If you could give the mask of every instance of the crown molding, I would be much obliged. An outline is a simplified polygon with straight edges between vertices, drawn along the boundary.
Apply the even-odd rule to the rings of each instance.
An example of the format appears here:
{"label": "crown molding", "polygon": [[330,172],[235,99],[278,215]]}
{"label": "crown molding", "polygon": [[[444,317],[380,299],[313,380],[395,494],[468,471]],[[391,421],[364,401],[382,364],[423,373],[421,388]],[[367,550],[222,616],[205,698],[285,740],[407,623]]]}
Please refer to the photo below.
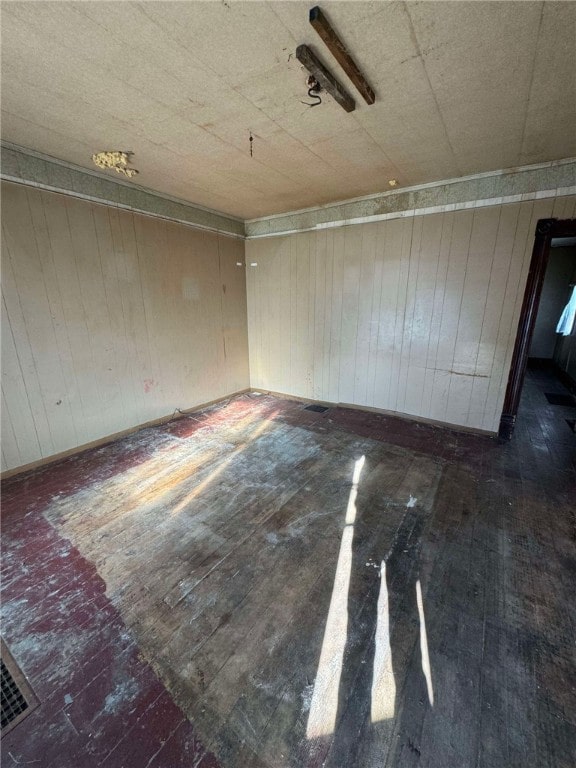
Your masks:
{"label": "crown molding", "polygon": [[143,214],[174,221],[196,228],[238,238],[257,239],[394,219],[576,194],[576,157],[476,174],[401,188],[297,210],[245,220],[139,186],[127,180],[112,178],[105,173],[85,168],[4,141],[0,143],[1,158],[0,175],[2,179],[129,210]]}
{"label": "crown molding", "polygon": [[380,193],[245,221],[247,240],[378,221],[389,219],[466,209],[576,193],[576,158],[566,158],[560,160],[484,173],[391,190]]}
{"label": "crown molding", "polygon": [[10,182],[19,183],[129,210],[147,215],[174,221],[196,228],[234,237],[244,238],[244,220],[145,188],[131,182],[111,177],[105,173],[79,166],[2,140],[0,144],[1,163],[0,168],[0,178]]}

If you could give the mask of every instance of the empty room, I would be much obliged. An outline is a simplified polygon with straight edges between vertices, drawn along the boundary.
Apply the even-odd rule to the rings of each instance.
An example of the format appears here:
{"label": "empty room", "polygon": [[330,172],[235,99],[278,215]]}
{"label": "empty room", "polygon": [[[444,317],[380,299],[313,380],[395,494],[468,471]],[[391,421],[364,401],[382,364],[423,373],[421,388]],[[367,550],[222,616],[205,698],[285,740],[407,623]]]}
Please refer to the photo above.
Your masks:
{"label": "empty room", "polygon": [[63,768],[575,768],[576,741],[576,2],[331,1],[318,6],[298,0],[67,1],[1,0],[1,129],[1,767]]}

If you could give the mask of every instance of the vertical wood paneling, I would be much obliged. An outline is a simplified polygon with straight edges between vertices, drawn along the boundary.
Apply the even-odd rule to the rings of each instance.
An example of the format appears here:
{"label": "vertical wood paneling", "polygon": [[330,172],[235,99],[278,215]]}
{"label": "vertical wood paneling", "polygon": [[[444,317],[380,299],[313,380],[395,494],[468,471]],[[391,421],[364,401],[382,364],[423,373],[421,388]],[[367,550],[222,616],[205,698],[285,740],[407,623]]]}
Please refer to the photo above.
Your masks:
{"label": "vertical wood paneling", "polygon": [[[569,218],[574,215],[575,197],[530,201],[379,222],[247,242],[247,260],[258,260],[259,268],[248,274],[249,294],[250,354],[252,385],[264,388],[273,378],[275,391],[321,400],[364,405],[491,431],[498,427],[537,219],[552,216]],[[264,301],[268,295],[281,309],[285,333],[267,318]],[[279,353],[268,361],[258,349],[266,325],[267,345]]]}
{"label": "vertical wood paneling", "polygon": [[[251,308],[251,312],[247,315],[248,338],[248,346],[250,361],[250,373],[251,383],[253,387],[263,386],[260,382],[261,376],[259,365],[259,351],[258,347],[260,339],[260,335],[257,331],[260,296],[261,292],[256,284],[255,275],[252,274],[250,265],[251,261],[257,261],[263,245],[263,241],[254,241],[249,258],[246,252],[245,257],[246,293],[247,303]],[[272,246],[278,243],[270,243]],[[271,252],[271,258],[273,258],[273,252]],[[282,338],[279,337],[279,344]]]}
{"label": "vertical wood paneling", "polygon": [[332,299],[334,260],[333,255],[333,232],[325,231],[318,236],[323,236],[323,247],[325,255],[325,263],[326,265],[324,287],[324,317],[322,363],[322,378],[319,384],[319,394],[318,396],[321,400],[329,390],[330,378],[331,348],[331,329],[330,325],[333,309]]}
{"label": "vertical wood paneling", "polygon": [[[287,319],[289,315],[288,296],[283,287],[285,283],[274,280],[274,271],[271,275],[272,280],[266,283],[272,286],[268,294],[268,309],[265,322],[269,324],[267,340],[268,345],[267,354],[267,370],[269,378],[269,388],[276,392],[283,382],[283,378],[287,371],[287,362],[285,357],[288,346],[288,330]],[[282,281],[286,279],[287,269],[289,263],[286,258],[287,243],[283,242],[276,250],[268,268],[272,270],[278,270],[282,276]],[[267,269],[267,260],[265,257],[262,262],[263,269]]]}
{"label": "vertical wood paneling", "polygon": [[[2,316],[1,320],[2,338],[2,391],[5,403],[2,409],[2,442],[6,456],[20,457],[21,463],[16,466],[32,461],[34,456],[40,454],[41,448],[30,402],[29,390],[26,386],[21,363],[17,351],[4,297],[2,297]],[[17,430],[10,429],[13,424],[17,424]],[[11,434],[5,434],[4,425]]]}
{"label": "vertical wood paneling", "polygon": [[381,303],[384,259],[383,252],[387,230],[382,227],[382,222],[371,224],[372,235],[373,265],[372,299],[371,304],[370,327],[370,338],[367,359],[366,372],[367,378],[366,405],[373,406],[375,397],[376,374],[379,357],[378,347],[381,316]]}
{"label": "vertical wood paneling", "polygon": [[[134,270],[131,266],[124,240],[122,221],[123,212],[111,208],[106,210],[109,216],[112,249],[106,256],[111,261],[114,272],[110,277],[116,280],[117,288],[116,300],[121,321],[121,336],[116,337],[118,346],[123,350],[124,355],[118,364],[119,378],[124,384],[132,407],[136,406],[140,413],[145,409],[144,393],[139,385],[142,378],[138,363],[137,354],[138,350],[134,327],[135,323],[132,295],[132,285],[135,279]],[[79,376],[79,386],[81,394],[87,390],[83,381],[85,367],[80,365]],[[88,420],[93,418],[93,413],[90,409],[91,398],[87,405]],[[70,326],[73,330],[73,335],[76,331],[73,318]],[[92,428],[87,439],[91,440],[95,430]],[[72,252],[69,258],[73,261],[74,256]],[[55,230],[59,233],[59,229],[55,226]]]}
{"label": "vertical wood paneling", "polygon": [[[278,370],[279,376],[275,378],[276,384],[285,383],[289,387],[290,377],[290,353],[291,339],[290,335],[291,301],[290,285],[291,265],[290,251],[292,243],[290,239],[274,243],[276,250],[276,259],[273,265],[274,270],[271,276],[272,281],[276,282],[279,275],[280,279],[279,289],[280,325],[277,335],[273,340],[273,348],[277,350],[278,358],[273,356],[273,361],[278,360]],[[260,243],[260,253],[262,258],[258,261],[266,261],[267,248],[265,243]],[[252,272],[247,274],[251,276]]]}
{"label": "vertical wood paneling", "polygon": [[382,363],[384,370],[388,370],[388,398],[394,409],[398,407],[398,388],[403,348],[409,273],[409,257],[411,245],[413,218],[399,220],[399,238],[391,253],[392,263],[396,268],[389,285],[390,294],[388,294],[384,307],[384,311],[389,314],[392,322],[390,337],[385,333],[381,338],[385,343],[389,340],[391,355],[383,354]]}
{"label": "vertical wood paneling", "polygon": [[3,470],[12,469],[135,426],[226,395],[249,386],[245,269],[235,264],[244,261],[243,242],[132,213],[10,183],[3,183],[2,346],[2,414]]}
{"label": "vertical wood paneling", "polygon": [[391,392],[393,373],[395,334],[398,314],[400,268],[403,233],[406,227],[405,220],[399,219],[389,222],[379,224],[379,241],[377,245],[377,256],[380,266],[380,295],[378,305],[378,326],[372,407],[377,407],[378,402],[392,402]]}
{"label": "vertical wood paneling", "polygon": [[494,367],[494,362],[496,347],[493,340],[497,338],[504,302],[505,293],[509,275],[519,213],[519,205],[508,205],[501,208],[497,232],[491,257],[491,265],[486,298],[484,303],[480,336],[473,373],[472,390],[468,411],[467,423],[483,423],[490,383]]}
{"label": "vertical wood paneling", "polygon": [[484,411],[483,424],[485,429],[494,429],[493,425],[499,420],[510,367],[512,348],[516,334],[518,320],[516,298],[521,287],[522,267],[525,258],[530,258],[535,231],[535,224],[532,228],[533,203],[526,203],[507,207],[506,209],[517,208],[518,218],[515,226],[511,257],[501,305],[490,379],[488,381],[488,389]]}
{"label": "vertical wood paneling", "polygon": [[328,262],[326,250],[326,231],[321,231],[315,234],[313,241],[314,263],[313,301],[314,315],[314,350],[313,399],[321,399],[324,389],[326,377],[326,365],[328,358],[326,345],[325,318],[327,302],[326,285]]}
{"label": "vertical wood paneling", "polygon": [[415,288],[412,300],[411,329],[409,342],[408,365],[406,373],[404,406],[403,410],[407,413],[418,413],[422,410],[429,352],[434,313],[434,302],[440,249],[442,226],[442,216],[430,215],[415,221],[417,236],[413,237],[413,246],[412,251],[417,257],[417,267],[414,284]]}
{"label": "vertical wood paneling", "polygon": [[[264,292],[260,297],[260,320],[261,324],[260,341],[260,352],[262,359],[262,368],[266,373],[268,377],[266,384],[267,388],[271,387],[274,374],[272,368],[271,357],[270,340],[271,304],[274,299],[273,292]],[[258,260],[258,265],[256,274],[259,284],[263,282],[269,284],[268,273],[273,269],[273,265],[266,260],[262,261]]]}
{"label": "vertical wood paneling", "polygon": [[[26,197],[21,195],[14,201],[3,199],[3,231],[6,235],[3,239],[2,288],[13,342],[14,356],[18,362],[18,368],[26,395],[40,449],[48,454],[53,453],[54,447],[47,410],[52,408],[54,401],[52,394],[49,400],[46,396],[46,384],[40,381],[39,371],[42,367],[40,359],[44,352],[45,336],[40,323],[40,337],[38,345],[30,335],[39,325],[37,318],[30,318],[30,314],[35,314],[34,301],[29,289],[25,284],[26,274],[35,271],[28,266],[34,259],[34,247],[30,236],[32,232],[30,218],[24,214],[29,213]],[[11,233],[6,224],[6,219],[12,212],[16,225],[16,233]],[[45,297],[39,296],[39,307],[44,309],[44,322],[48,321],[45,309]],[[16,258],[16,253],[22,253],[20,267]],[[19,290],[23,282],[25,287],[21,298]]]}
{"label": "vertical wood paneling", "polygon": [[[70,262],[77,273],[77,284],[79,307],[83,315],[84,332],[87,358],[86,367],[92,371],[94,398],[88,402],[85,414],[87,425],[86,441],[92,441],[104,434],[110,434],[117,430],[115,414],[120,410],[114,366],[114,349],[110,341],[112,334],[100,255],[93,213],[93,206],[83,204],[68,198],[64,198],[71,239]],[[85,392],[84,379],[80,385]],[[94,412],[96,404],[99,411]]]}
{"label": "vertical wood paneling", "polygon": [[223,340],[225,352],[226,388],[228,392],[238,391],[246,387],[249,380],[249,366],[247,336],[246,291],[246,283],[244,261],[244,245],[242,241],[218,235],[218,242],[220,250],[220,264],[222,284],[222,297],[221,301],[223,332]]}
{"label": "vertical wood paneling", "polygon": [[453,373],[459,321],[462,307],[463,295],[474,214],[470,211],[464,210],[453,215],[443,304],[440,325],[440,338],[437,354],[430,417],[442,421],[450,421],[449,406],[449,398],[453,380],[458,375]]}
{"label": "vertical wood paneling", "polygon": [[450,419],[460,424],[467,424],[474,379],[488,374],[484,371],[476,372],[476,368],[485,309],[487,301],[490,276],[494,257],[494,250],[501,212],[501,208],[495,209],[481,208],[474,211],[460,308],[447,402],[450,408]]}
{"label": "vertical wood paneling", "polygon": [[434,280],[434,288],[432,308],[429,320],[430,332],[428,350],[426,360],[426,367],[422,397],[422,412],[431,413],[434,394],[434,388],[437,372],[438,353],[441,340],[441,326],[447,282],[447,274],[454,219],[453,214],[445,214],[440,217],[440,240],[436,274]]}
{"label": "vertical wood paneling", "polygon": [[[27,195],[38,252],[40,267],[38,277],[44,282],[41,291],[45,291],[54,335],[46,348],[54,365],[60,368],[60,375],[56,380],[58,393],[62,391],[62,383],[67,380],[74,382],[74,389],[77,390],[75,372],[70,351],[70,344],[66,327],[59,284],[42,196],[38,190],[27,189]],[[54,401],[60,403],[55,409],[62,420],[70,424],[76,441],[80,442],[83,437],[83,427],[84,419],[81,401],[79,397],[62,398],[57,395]],[[57,354],[51,354],[55,343]],[[42,319],[44,313],[38,313]]]}
{"label": "vertical wood paneling", "polygon": [[340,229],[330,232],[329,240],[332,251],[332,273],[329,323],[330,331],[329,382],[325,399],[331,402],[336,402],[340,401],[339,392],[342,325],[344,250],[344,231]]}
{"label": "vertical wood paneling", "polygon": [[361,253],[365,227],[356,232],[350,228],[343,228],[344,241],[343,245],[342,310],[341,319],[340,342],[339,395],[339,399],[343,402],[349,403],[354,402],[354,388],[356,376],[356,344],[359,333],[359,307],[364,299],[360,292]]}
{"label": "vertical wood paneling", "polygon": [[313,334],[314,328],[310,315],[310,283],[311,279],[310,264],[310,241],[314,239],[302,236],[296,239],[296,244],[294,273],[295,281],[294,285],[295,293],[295,347],[298,352],[294,357],[293,364],[295,380],[300,383],[303,388],[302,393],[304,397],[312,398],[312,391],[313,352],[311,339]]}
{"label": "vertical wood paneling", "polygon": [[375,324],[373,324],[374,300],[375,256],[377,224],[369,224],[363,228],[363,233],[360,256],[359,289],[365,286],[365,292],[359,297],[358,306],[358,332],[356,340],[354,388],[352,402],[364,405],[369,405],[368,386],[372,380],[370,368],[370,349],[375,340]]}
{"label": "vertical wood paneling", "polygon": [[406,267],[407,275],[406,284],[404,314],[400,342],[400,354],[397,387],[396,410],[406,413],[407,407],[407,392],[408,384],[418,384],[413,380],[414,374],[412,367],[412,346],[414,340],[416,346],[418,341],[419,331],[415,324],[415,314],[417,310],[418,300],[417,291],[421,257],[422,229],[425,217],[410,218],[411,225]]}
{"label": "vertical wood paneling", "polygon": [[[107,317],[107,331],[117,342],[108,346],[106,354],[107,358],[106,372],[109,378],[108,398],[112,401],[109,405],[114,413],[128,412],[131,404],[132,392],[128,391],[125,385],[124,367],[128,358],[129,350],[126,334],[112,233],[109,209],[103,206],[92,206],[95,240],[103,284],[104,299]],[[74,372],[74,379],[78,388],[71,349],[67,348],[70,373]],[[67,330],[65,319],[62,326]]]}
{"label": "vertical wood paneling", "polygon": [[18,466],[23,463],[19,449],[15,431],[13,426],[11,414],[2,388],[2,396],[1,403],[2,413],[5,414],[2,424],[2,472],[12,466]]}

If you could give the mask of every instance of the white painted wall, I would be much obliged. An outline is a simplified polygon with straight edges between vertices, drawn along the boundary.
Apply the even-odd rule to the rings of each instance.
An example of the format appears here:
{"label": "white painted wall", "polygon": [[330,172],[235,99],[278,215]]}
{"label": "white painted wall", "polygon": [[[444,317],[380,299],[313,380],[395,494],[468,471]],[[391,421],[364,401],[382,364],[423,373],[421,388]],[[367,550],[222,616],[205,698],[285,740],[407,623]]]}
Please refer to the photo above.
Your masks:
{"label": "white painted wall", "polygon": [[[567,218],[575,216],[576,197],[538,200],[378,222],[247,242],[247,275],[235,262],[244,262],[244,242],[181,225],[4,181],[2,185],[2,471],[13,469],[78,447],[250,386],[312,399],[374,407],[493,431],[497,429],[537,219],[552,216]],[[251,381],[248,368],[246,286],[248,293]]]}
{"label": "white painted wall", "polygon": [[135,426],[249,387],[244,267],[236,267],[236,261],[244,262],[244,242],[181,225],[12,183],[2,183],[2,470],[12,469],[63,452]]}
{"label": "white painted wall", "polygon": [[311,399],[367,406],[497,432],[537,220],[546,217],[571,218],[575,214],[576,197],[570,196],[426,215],[247,241],[247,266],[248,310],[251,386]]}

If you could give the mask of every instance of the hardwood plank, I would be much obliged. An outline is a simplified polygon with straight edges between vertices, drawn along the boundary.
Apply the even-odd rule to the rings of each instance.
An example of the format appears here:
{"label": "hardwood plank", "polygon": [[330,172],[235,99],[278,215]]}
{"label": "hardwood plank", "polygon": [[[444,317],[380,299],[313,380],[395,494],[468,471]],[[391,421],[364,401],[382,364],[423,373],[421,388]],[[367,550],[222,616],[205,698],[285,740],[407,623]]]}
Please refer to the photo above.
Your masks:
{"label": "hardwood plank", "polygon": [[[576,471],[554,426],[554,408],[537,404],[553,383],[541,372],[529,375],[525,388],[525,422],[510,444],[334,407],[325,414],[311,414],[295,401],[244,397],[127,439],[8,483],[3,487],[3,625],[54,717],[64,711],[82,738],[84,753],[100,762],[117,758],[160,767],[163,753],[171,765],[189,764],[192,757],[207,768],[294,768],[368,766],[568,766],[576,744],[573,685],[573,499]],[[78,749],[73,730],[34,728],[25,741],[9,741],[24,757],[36,760],[41,747]],[[329,663],[322,711],[335,711],[334,725],[322,732],[310,729],[315,687],[323,678],[323,645],[337,635],[341,641]],[[116,684],[117,717],[105,711]],[[376,699],[394,705],[383,713],[373,707]],[[65,690],[74,700],[59,711]],[[328,620],[333,605],[339,620]]]}

